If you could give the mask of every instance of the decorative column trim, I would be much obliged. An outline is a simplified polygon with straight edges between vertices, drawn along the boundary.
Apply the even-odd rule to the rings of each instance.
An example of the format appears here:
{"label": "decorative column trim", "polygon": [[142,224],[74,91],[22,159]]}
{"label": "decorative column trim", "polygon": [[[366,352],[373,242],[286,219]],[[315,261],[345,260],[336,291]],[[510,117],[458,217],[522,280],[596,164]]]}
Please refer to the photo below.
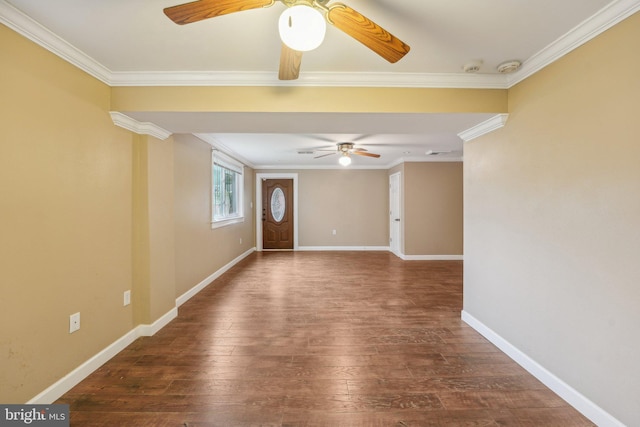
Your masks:
{"label": "decorative column trim", "polygon": [[465,131],[459,133],[458,135],[464,142],[468,142],[474,139],[501,128],[505,126],[509,115],[507,114],[499,114]]}
{"label": "decorative column trim", "polygon": [[172,133],[150,122],[140,122],[122,113],[112,111],[110,113],[113,123],[118,126],[138,134],[143,134],[152,136],[161,140],[167,139]]}

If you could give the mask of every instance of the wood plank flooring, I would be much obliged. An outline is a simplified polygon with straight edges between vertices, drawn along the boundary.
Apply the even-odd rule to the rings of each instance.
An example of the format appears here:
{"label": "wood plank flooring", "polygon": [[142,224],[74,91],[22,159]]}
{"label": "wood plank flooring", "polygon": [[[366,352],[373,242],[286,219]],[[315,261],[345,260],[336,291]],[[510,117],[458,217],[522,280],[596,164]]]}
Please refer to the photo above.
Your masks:
{"label": "wood plank flooring", "polygon": [[70,404],[72,426],[367,426],[526,426],[565,427],[594,425],[460,320],[462,305],[462,262],[403,261],[387,252],[268,252],[253,254],[179,308],[179,317],[154,336],[139,339],[57,401]]}

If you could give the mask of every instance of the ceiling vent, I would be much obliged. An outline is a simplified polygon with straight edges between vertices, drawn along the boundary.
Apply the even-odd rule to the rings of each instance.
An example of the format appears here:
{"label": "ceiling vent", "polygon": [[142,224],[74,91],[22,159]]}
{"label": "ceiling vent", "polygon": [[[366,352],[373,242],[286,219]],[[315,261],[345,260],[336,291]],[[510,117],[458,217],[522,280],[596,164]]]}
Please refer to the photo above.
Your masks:
{"label": "ceiling vent", "polygon": [[520,61],[516,60],[510,60],[512,61],[508,61],[504,62],[497,66],[497,69],[499,73],[505,74],[512,73],[516,71],[520,68],[522,64]]}
{"label": "ceiling vent", "polygon": [[479,72],[483,64],[483,60],[478,60],[467,63],[463,67],[463,71],[466,73],[475,73]]}

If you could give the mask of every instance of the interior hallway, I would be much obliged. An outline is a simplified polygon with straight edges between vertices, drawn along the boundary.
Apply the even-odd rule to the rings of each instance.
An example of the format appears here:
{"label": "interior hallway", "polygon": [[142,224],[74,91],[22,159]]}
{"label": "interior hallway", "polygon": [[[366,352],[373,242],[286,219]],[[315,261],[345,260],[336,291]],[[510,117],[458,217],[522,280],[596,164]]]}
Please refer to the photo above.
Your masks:
{"label": "interior hallway", "polygon": [[253,425],[290,426],[593,426],[590,422],[459,319],[462,308],[462,261],[403,261],[388,252],[255,252],[179,308],[179,317],[153,337],[140,338],[55,403],[70,403],[72,426],[236,426]]}

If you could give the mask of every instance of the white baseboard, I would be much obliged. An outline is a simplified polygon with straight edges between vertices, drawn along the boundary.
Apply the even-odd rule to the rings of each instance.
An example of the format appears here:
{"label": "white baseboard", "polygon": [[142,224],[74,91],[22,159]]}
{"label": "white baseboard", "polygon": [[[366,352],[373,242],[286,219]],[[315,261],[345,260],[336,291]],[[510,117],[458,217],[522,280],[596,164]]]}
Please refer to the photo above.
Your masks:
{"label": "white baseboard", "polygon": [[299,251],[383,251],[390,252],[403,260],[435,261],[463,260],[463,255],[407,255],[397,252],[391,251],[391,248],[387,246],[301,246],[296,249]]}
{"label": "white baseboard", "polygon": [[124,349],[138,338],[144,336],[152,336],[178,316],[178,307],[188,300],[221,275],[250,254],[255,251],[255,247],[246,252],[230,262],[187,292],[176,299],[176,306],[152,324],[139,325],[56,382],[52,385],[27,402],[27,404],[50,404],[59,398]]}
{"label": "white baseboard", "polygon": [[389,251],[390,248],[387,246],[299,246],[296,250],[303,251]]}
{"label": "white baseboard", "polygon": [[624,427],[626,426],[576,390],[539,364],[470,314],[463,310],[461,316],[462,320],[486,338],[512,359],[572,406],[586,417],[600,427]]}
{"label": "white baseboard", "polygon": [[463,255],[413,255],[397,254],[401,259],[409,261],[414,261],[412,260],[421,261],[454,261],[463,260]]}
{"label": "white baseboard", "polygon": [[225,265],[221,268],[206,278],[189,290],[180,296],[176,300],[176,306],[179,307],[189,300],[212,282],[219,277],[224,273],[241,261],[252,253],[256,251],[256,247],[250,249]]}
{"label": "white baseboard", "polygon": [[151,325],[139,325],[104,349],[83,363],[78,367],[36,396],[27,402],[27,404],[50,404],[59,398],[124,349],[138,338],[142,336],[150,336],[154,334],[177,316],[177,308],[174,307],[167,313]]}
{"label": "white baseboard", "polygon": [[138,325],[135,330],[137,331],[137,337],[148,336],[152,336],[159,331],[164,327],[171,321],[177,317],[178,313],[177,307],[174,307],[168,312],[150,325],[142,324],[144,325]]}

